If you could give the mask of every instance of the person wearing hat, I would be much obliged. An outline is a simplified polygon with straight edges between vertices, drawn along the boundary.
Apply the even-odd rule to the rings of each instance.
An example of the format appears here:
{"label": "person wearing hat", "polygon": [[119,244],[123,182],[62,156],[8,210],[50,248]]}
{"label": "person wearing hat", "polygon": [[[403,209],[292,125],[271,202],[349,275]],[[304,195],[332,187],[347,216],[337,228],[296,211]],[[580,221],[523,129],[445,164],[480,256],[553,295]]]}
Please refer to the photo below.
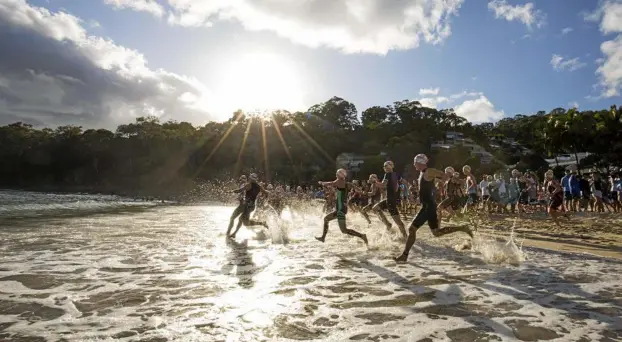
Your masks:
{"label": "person wearing hat", "polygon": [[346,227],[346,216],[348,207],[347,204],[347,195],[348,195],[346,178],[348,172],[344,169],[338,169],[336,172],[336,180],[327,182],[321,181],[317,182],[324,187],[332,187],[336,189],[336,206],[335,210],[324,217],[323,233],[321,237],[316,237],[317,241],[324,242],[328,232],[329,222],[333,220],[337,219],[339,227],[342,233],[361,238],[367,246],[368,242],[366,235],[353,230]]}
{"label": "person wearing hat", "polygon": [[377,182],[378,187],[386,190],[386,198],[374,206],[373,209],[375,211],[387,228],[387,230],[390,230],[392,226],[385,216],[383,212],[385,209],[389,212],[393,220],[398,226],[399,229],[405,239],[407,235],[404,224],[400,217],[398,208],[399,194],[399,184],[397,175],[393,172],[394,166],[393,161],[386,161],[383,166],[385,173],[382,182]]}
{"label": "person wearing hat", "polygon": [[[261,194],[268,194],[270,193],[258,184],[258,176],[253,172],[248,178],[247,183],[242,187],[232,191],[235,193],[240,193],[244,192],[244,199],[234,211],[230,219],[230,223],[227,231],[226,236],[233,239],[243,224],[245,227],[255,226],[262,226],[268,229],[266,222],[253,220],[250,219],[250,215],[255,209],[257,197]],[[234,220],[239,216],[240,217],[235,231],[230,236],[229,234],[234,224]]]}
{"label": "person wearing hat", "polygon": [[419,199],[422,207],[416,215],[409,227],[408,236],[403,253],[394,259],[397,262],[406,262],[410,251],[416,240],[416,231],[427,222],[433,235],[437,237],[456,232],[463,232],[473,238],[473,232],[466,226],[453,226],[441,228],[437,215],[437,207],[435,201],[433,192],[435,179],[441,179],[445,181],[449,178],[449,174],[434,168],[427,168],[428,158],[423,154],[418,154],[414,159],[414,165],[416,170],[420,172],[419,179]]}

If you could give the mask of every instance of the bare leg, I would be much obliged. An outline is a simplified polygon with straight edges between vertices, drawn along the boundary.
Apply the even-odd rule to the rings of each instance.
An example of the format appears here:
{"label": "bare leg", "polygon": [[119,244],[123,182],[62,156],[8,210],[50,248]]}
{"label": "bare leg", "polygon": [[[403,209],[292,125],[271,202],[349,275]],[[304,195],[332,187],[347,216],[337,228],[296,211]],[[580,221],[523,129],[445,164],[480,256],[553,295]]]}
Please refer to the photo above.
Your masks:
{"label": "bare leg", "polygon": [[408,235],[405,228],[405,225],[398,214],[396,215],[392,215],[392,218],[393,220],[397,225],[403,237],[403,238],[407,238]]}
{"label": "bare leg", "polygon": [[382,222],[384,223],[388,230],[390,229],[392,225],[391,224],[387,219],[383,212],[382,207],[382,206],[386,204],[386,200],[384,200],[374,205],[373,210],[379,217]]}
{"label": "bare leg", "polygon": [[328,230],[329,222],[336,219],[337,217],[337,213],[335,212],[331,212],[324,217],[323,222],[324,220],[323,227],[323,233],[321,237],[316,237],[317,240],[321,242],[325,242],[326,234],[327,236]]}
{"label": "bare leg", "polygon": [[[243,205],[239,205],[234,211],[231,216],[230,218],[230,222],[227,231],[226,236],[230,236],[229,235],[233,227],[235,219],[243,213],[244,209]],[[235,234],[236,233],[232,234],[235,235]],[[238,228],[239,230],[239,225]],[[236,231],[237,233],[237,228]]]}

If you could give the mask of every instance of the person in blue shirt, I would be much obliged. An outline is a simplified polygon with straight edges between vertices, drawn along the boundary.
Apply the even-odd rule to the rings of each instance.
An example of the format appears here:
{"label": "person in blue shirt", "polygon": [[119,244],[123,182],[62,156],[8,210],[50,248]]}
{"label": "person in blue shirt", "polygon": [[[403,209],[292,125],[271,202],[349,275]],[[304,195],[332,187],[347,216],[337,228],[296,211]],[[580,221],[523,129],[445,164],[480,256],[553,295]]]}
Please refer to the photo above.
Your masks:
{"label": "person in blue shirt", "polygon": [[572,211],[578,211],[579,201],[580,203],[581,197],[581,183],[576,170],[572,170],[574,171],[571,171],[571,176],[569,181],[572,198],[573,199],[572,204]]}
{"label": "person in blue shirt", "polygon": [[571,171],[567,169],[566,171],[565,169],[565,175],[562,177],[561,181],[561,185],[563,189],[564,197],[564,206],[568,209],[572,207],[572,202],[573,200],[570,185]]}

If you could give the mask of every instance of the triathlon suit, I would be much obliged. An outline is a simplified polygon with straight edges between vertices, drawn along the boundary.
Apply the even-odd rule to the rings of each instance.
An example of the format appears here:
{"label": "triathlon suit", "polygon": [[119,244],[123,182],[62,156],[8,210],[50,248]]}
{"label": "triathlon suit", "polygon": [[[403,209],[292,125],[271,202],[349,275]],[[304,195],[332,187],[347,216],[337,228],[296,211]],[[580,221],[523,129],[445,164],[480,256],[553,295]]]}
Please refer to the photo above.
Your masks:
{"label": "triathlon suit", "polygon": [[564,194],[563,192],[559,192],[553,195],[556,189],[556,187],[552,185],[552,181],[551,183],[550,181],[547,190],[550,195],[549,204],[549,208],[555,210],[559,210],[559,209],[563,204],[564,198]]}
{"label": "triathlon suit", "polygon": [[435,187],[434,183],[434,179],[429,181],[425,179],[424,175],[427,169],[420,172],[419,181],[419,201],[422,206],[413,220],[412,225],[417,228],[421,227],[426,221],[432,231],[439,228],[436,206],[436,204],[433,193]]}
{"label": "triathlon suit", "polygon": [[397,177],[394,172],[385,173],[383,180],[383,184],[386,180],[386,199],[380,202],[380,208],[389,212],[391,216],[395,216],[399,215],[398,206],[399,194],[399,190],[397,182]]}
{"label": "triathlon suit", "polygon": [[241,217],[242,220],[249,220],[251,213],[255,210],[256,200],[261,190],[260,186],[255,182],[251,182],[250,185],[251,185],[250,189],[246,190],[245,193],[243,207],[243,211]]}
{"label": "triathlon suit", "polygon": [[342,188],[337,187],[336,190],[336,202],[335,200],[336,207],[335,205],[336,211],[335,209],[336,215],[338,220],[345,220],[348,208],[347,205],[347,186]]}

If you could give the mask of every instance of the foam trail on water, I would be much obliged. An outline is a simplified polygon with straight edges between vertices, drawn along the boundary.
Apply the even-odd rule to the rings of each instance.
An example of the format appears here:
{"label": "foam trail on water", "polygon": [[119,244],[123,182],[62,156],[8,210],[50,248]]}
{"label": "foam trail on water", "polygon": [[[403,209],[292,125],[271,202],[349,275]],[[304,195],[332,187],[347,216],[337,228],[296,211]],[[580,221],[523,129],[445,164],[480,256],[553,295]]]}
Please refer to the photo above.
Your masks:
{"label": "foam trail on water", "polygon": [[526,260],[526,256],[522,249],[522,241],[519,248],[516,243],[515,234],[515,229],[517,221],[515,217],[508,240],[504,242],[488,239],[483,240],[481,235],[478,236],[478,241],[474,245],[474,250],[481,253],[484,261],[491,264],[501,264],[505,263],[513,265],[519,265]]}

